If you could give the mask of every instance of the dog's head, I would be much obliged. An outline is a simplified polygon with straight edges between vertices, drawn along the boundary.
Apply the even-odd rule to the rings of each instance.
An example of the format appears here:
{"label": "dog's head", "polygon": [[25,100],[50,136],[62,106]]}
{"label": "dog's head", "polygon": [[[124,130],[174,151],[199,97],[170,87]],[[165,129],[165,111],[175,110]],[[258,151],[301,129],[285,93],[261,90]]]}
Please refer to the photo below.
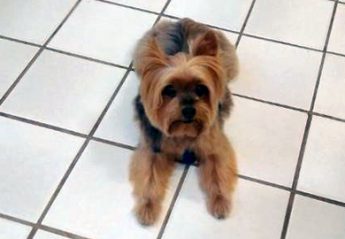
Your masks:
{"label": "dog's head", "polygon": [[157,45],[154,39],[145,47],[150,47],[151,54],[142,62],[138,72],[142,79],[140,89],[140,94],[147,116],[152,124],[163,132],[167,137],[182,137],[195,138],[212,126],[216,119],[219,103],[224,94],[225,84],[224,76],[218,55],[218,45],[216,33],[211,30],[196,39],[194,42],[190,43],[190,53],[179,53],[173,56],[166,56]]}

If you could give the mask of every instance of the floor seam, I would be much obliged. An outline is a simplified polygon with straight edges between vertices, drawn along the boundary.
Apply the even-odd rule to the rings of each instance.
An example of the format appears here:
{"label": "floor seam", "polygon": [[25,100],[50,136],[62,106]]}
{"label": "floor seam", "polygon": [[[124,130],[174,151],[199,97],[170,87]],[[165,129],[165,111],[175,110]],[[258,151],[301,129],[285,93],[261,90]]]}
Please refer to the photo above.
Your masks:
{"label": "floor seam", "polygon": [[243,34],[248,22],[254,7],[256,2],[256,0],[252,0],[252,1],[247,14],[240,31],[236,42],[235,45],[236,48],[238,48],[238,46],[242,37]]}
{"label": "floor seam", "polygon": [[48,203],[41,214],[34,228],[33,229],[30,233],[27,239],[32,239],[36,233],[55,200],[75,167],[81,156],[84,151],[91,140],[99,125],[110,107],[110,106],[116,97],[122,86],[126,80],[128,76],[131,71],[132,65],[132,63],[131,63],[119,84],[117,86],[114,92],[108,101],[108,102],[91,130],[88,135],[83,144],[74,158],[72,162],[63,176],[57,187],[51,197]]}
{"label": "floor seam", "polygon": [[83,0],[77,0],[74,4],[73,6],[67,14],[53,32],[39,49],[26,66],[16,79],[7,90],[0,100],[0,107],[3,103],[8,97],[27,72],[36,61],[41,54],[44,50],[44,49],[50,42],[61,28],[80,3]]}
{"label": "floor seam", "polygon": [[335,16],[338,4],[338,0],[336,0],[334,3],[333,9],[329,25],[325,42],[323,50],[322,58],[321,60],[317,78],[315,84],[313,95],[304,132],[302,142],[298,159],[295,170],[293,183],[292,186],[292,190],[290,194],[287,206],[284,220],[281,233],[281,239],[285,239],[287,234],[293,207],[299,178],[306,146],[310,130],[312,120],[313,116],[313,112],[318,91],[322,75],[323,68],[328,47],[329,40],[330,38]]}
{"label": "floor seam", "polygon": [[169,221],[170,217],[175,206],[177,200],[182,188],[184,183],[190,167],[187,165],[186,165],[180,179],[175,191],[174,195],[172,199],[167,212],[165,215],[163,222],[161,226],[158,234],[156,239],[162,239],[163,236],[167,225]]}

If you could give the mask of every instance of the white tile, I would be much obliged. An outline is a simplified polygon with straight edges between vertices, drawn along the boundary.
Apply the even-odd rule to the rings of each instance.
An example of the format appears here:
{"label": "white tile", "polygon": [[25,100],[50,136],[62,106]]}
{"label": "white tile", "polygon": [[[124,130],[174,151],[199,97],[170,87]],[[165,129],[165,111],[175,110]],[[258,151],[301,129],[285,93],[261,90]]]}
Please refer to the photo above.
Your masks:
{"label": "white tile", "polygon": [[38,48],[5,40],[0,39],[0,98],[7,90],[16,79],[34,55],[38,50]]}
{"label": "white tile", "polygon": [[344,138],[345,134],[345,124],[343,123],[319,117],[313,117],[310,131],[305,151],[297,189],[336,200],[345,202],[345,173],[345,142]]}
{"label": "white tile", "polygon": [[198,186],[197,174],[195,168],[191,168],[188,174],[171,215],[163,236],[164,239],[191,239],[212,238],[223,239],[234,238],[257,239],[261,239],[279,238],[284,219],[289,193],[285,191],[243,180],[239,180],[234,197],[232,211],[229,218],[225,220],[218,220],[212,217],[208,212],[206,208],[204,196]]}
{"label": "white tile", "polygon": [[158,16],[122,7],[95,1],[87,0],[81,3],[78,8],[61,29],[49,45],[50,46],[67,51],[119,64],[126,65],[130,63],[132,56],[132,51],[138,39],[142,36],[145,31],[149,30]]}
{"label": "white tile", "polygon": [[110,1],[130,6],[144,9],[157,12],[158,13],[162,10],[164,6],[167,1],[165,0],[152,0],[148,1],[136,0],[110,0]]}
{"label": "white tile", "polygon": [[63,20],[73,6],[76,0],[28,0],[24,1],[18,0],[1,0],[0,19],[0,34],[3,35],[19,39],[40,44],[43,44]]}
{"label": "white tile", "polygon": [[213,0],[211,6],[209,0],[197,0],[193,1],[177,0],[172,0],[167,9],[166,14],[175,16],[183,18],[184,17],[188,17],[201,22],[212,25],[233,30],[239,31],[241,28],[247,14],[252,1],[250,0]]}
{"label": "white tile", "polygon": [[[83,154],[66,184],[52,207],[43,223],[47,225],[62,229],[79,235],[91,238],[141,239],[150,238],[156,238],[165,213],[161,214],[160,221],[155,226],[145,227],[138,224],[131,210],[134,204],[134,201],[131,193],[132,189],[128,179],[129,166],[131,151],[100,143],[95,142],[91,142]],[[182,167],[179,167],[170,183],[170,188],[164,204],[164,212],[166,211],[176,187],[182,171]]]}
{"label": "white tile", "polygon": [[0,178],[5,180],[0,180],[0,190],[1,194],[0,201],[0,212],[30,221],[36,221],[43,210],[71,162],[82,144],[83,139],[58,132],[0,117]]}
{"label": "white tile", "polygon": [[345,119],[345,94],[344,96],[345,88],[345,57],[341,57],[328,54],[326,57],[321,78],[317,96],[315,106],[315,111],[329,115]]}
{"label": "white tile", "polygon": [[59,235],[44,231],[40,230],[38,230],[34,238],[35,239],[66,239],[68,238]]}
{"label": "white tile", "polygon": [[291,43],[314,48],[322,49],[325,43],[327,33],[332,13],[334,3],[332,1],[318,0],[291,0],[287,1],[283,0],[260,0],[255,2],[255,5],[246,27],[245,32],[251,34]]}
{"label": "white tile", "polygon": [[333,25],[330,39],[329,41],[328,50],[331,51],[339,53],[345,54],[345,26],[344,28],[345,22],[345,5],[343,4],[338,4],[338,6]]}
{"label": "white tile", "polygon": [[138,95],[139,81],[134,72],[131,72],[125,82],[108,111],[96,132],[94,136],[98,137],[129,145],[136,146],[139,141],[139,125],[135,122],[134,101],[135,97]]}
{"label": "white tile", "polygon": [[281,44],[246,37],[242,37],[241,41],[239,45],[238,53],[240,61],[240,72],[237,80],[233,82],[233,92],[257,98],[305,109],[309,109],[318,74],[322,53],[292,47]]}
{"label": "white tile", "polygon": [[115,90],[123,75],[125,70],[92,62],[87,61],[57,53],[46,51],[39,58],[26,74],[9,97],[0,108],[3,111],[16,115],[40,121],[65,128],[85,133],[89,132],[104,108],[112,94]]}
{"label": "white tile", "polygon": [[302,140],[307,115],[302,113],[240,98],[234,96],[234,109],[225,125],[225,130],[236,151],[240,174],[268,181],[287,186],[291,186]]}
{"label": "white tile", "polygon": [[0,234],[2,239],[26,239],[30,232],[31,231],[31,227],[27,226],[17,223],[3,219],[0,218]]}
{"label": "white tile", "polygon": [[300,196],[296,196],[290,220],[287,236],[288,239],[303,239],[308,238],[319,239],[323,239],[327,238],[332,239],[336,239],[345,238],[345,208]]}

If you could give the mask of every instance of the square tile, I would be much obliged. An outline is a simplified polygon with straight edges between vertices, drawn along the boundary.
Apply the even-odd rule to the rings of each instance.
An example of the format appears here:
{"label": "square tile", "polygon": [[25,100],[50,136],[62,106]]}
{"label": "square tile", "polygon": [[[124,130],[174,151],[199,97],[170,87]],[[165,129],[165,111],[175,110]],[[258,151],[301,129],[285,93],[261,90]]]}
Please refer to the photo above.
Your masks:
{"label": "square tile", "polygon": [[108,145],[91,141],[80,159],[80,160],[57,199],[54,203],[43,223],[44,224],[65,230],[85,237],[94,238],[139,239],[152,238],[156,238],[165,213],[171,200],[182,172],[182,167],[178,168],[170,183],[170,187],[164,205],[160,220],[155,226],[148,227],[144,227],[138,224],[132,212],[132,208],[134,204],[132,193],[132,188],[129,182],[128,176],[131,151]]}
{"label": "square tile", "polygon": [[240,63],[240,70],[239,75],[233,83],[233,92],[257,98],[305,109],[309,109],[315,86],[321,61],[322,53],[311,51],[270,42],[253,38],[242,37],[239,45],[238,52]]}
{"label": "square tile", "polygon": [[39,48],[31,46],[5,40],[0,39],[0,99],[2,96],[16,79],[22,71],[33,57]]}
{"label": "square tile", "polygon": [[144,9],[157,12],[158,13],[162,10],[167,0],[152,0],[148,1],[136,0],[110,0],[110,1],[130,6]]}
{"label": "square tile", "polygon": [[246,27],[245,32],[251,34],[282,41],[300,45],[319,49],[323,49],[326,39],[327,33],[331,18],[334,2],[322,0],[291,0],[287,1],[283,0],[257,0]]}
{"label": "square tile", "polygon": [[0,178],[5,179],[0,181],[0,190],[1,194],[0,201],[0,212],[30,221],[36,221],[40,215],[77,152],[82,144],[83,139],[58,132],[1,117],[0,118]]}
{"label": "square tile", "polygon": [[124,74],[125,70],[68,56],[50,51],[45,51],[25,75],[19,84],[0,108],[0,110],[16,115],[36,120],[83,133],[89,133],[117,86]]}
{"label": "square tile", "polygon": [[177,0],[172,0],[167,9],[166,14],[183,18],[188,17],[201,22],[212,25],[236,31],[240,31],[242,25],[249,10],[252,0],[216,0],[212,1],[212,8],[208,0],[197,0],[193,1]]}
{"label": "square tile", "polygon": [[67,239],[67,237],[65,237],[55,234],[51,233],[46,231],[38,230],[35,236],[34,235],[34,239]]}
{"label": "square tile", "polygon": [[212,217],[208,212],[206,208],[205,198],[198,185],[197,174],[195,168],[191,168],[187,176],[172,213],[164,233],[163,239],[188,239],[215,238],[219,239],[238,238],[252,239],[265,238],[279,238],[284,219],[289,193],[281,190],[240,179],[234,197],[232,211],[229,218],[222,220],[218,220]]}
{"label": "square tile", "polygon": [[308,238],[319,239],[332,238],[336,239],[345,238],[345,208],[315,200],[300,196],[296,196],[291,216],[290,221],[287,237],[289,239],[303,239]]}
{"label": "square tile", "polygon": [[345,124],[341,122],[331,120],[319,117],[313,117],[309,135],[305,151],[301,170],[299,178],[298,187],[299,190],[322,196],[336,200],[345,202],[345,173],[345,142],[344,138],[345,132]]}
{"label": "square tile", "polygon": [[0,218],[0,232],[1,238],[6,239],[26,239],[29,234],[31,230],[31,227],[27,226],[17,223]]}
{"label": "square tile", "polygon": [[341,57],[327,54],[323,68],[322,74],[318,91],[314,111],[325,114],[345,119],[345,94],[344,96],[345,88],[345,57]]}
{"label": "square tile", "polygon": [[143,33],[150,29],[157,17],[156,15],[146,13],[118,6],[90,0],[86,0],[81,3],[78,8],[68,20],[48,46],[70,52],[87,56],[98,59],[123,65],[129,65],[132,58],[132,52],[138,39],[143,35]]}
{"label": "square tile", "polygon": [[1,0],[0,21],[0,34],[14,38],[36,43],[43,44],[55,30],[74,5],[77,0],[28,0],[24,1],[18,0]]}
{"label": "square tile", "polygon": [[139,85],[139,80],[134,72],[131,72],[128,76],[125,82],[122,87],[101,123],[96,132],[95,135],[97,137],[133,146],[137,145],[139,141],[139,126],[137,122],[135,122],[134,99],[138,95]]}
{"label": "square tile", "polygon": [[278,184],[290,187],[292,184],[294,173],[297,162],[307,116],[306,114],[241,98],[234,96],[234,108],[229,120],[225,122],[225,130],[228,137],[232,143],[237,155],[237,160],[240,174],[264,180]]}
{"label": "square tile", "polygon": [[345,27],[344,29],[345,21],[345,5],[343,4],[338,4],[338,5],[334,21],[330,38],[328,46],[328,51],[331,51],[339,53],[345,54]]}

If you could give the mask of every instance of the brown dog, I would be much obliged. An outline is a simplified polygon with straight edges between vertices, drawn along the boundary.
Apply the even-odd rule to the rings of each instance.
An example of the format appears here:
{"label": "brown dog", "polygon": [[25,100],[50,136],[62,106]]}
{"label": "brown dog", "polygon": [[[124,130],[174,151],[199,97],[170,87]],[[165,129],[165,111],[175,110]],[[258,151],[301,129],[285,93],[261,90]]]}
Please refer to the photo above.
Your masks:
{"label": "brown dog", "polygon": [[208,211],[217,218],[223,218],[227,216],[230,210],[231,202],[231,194],[235,187],[237,171],[234,152],[228,140],[223,132],[223,120],[229,113],[232,102],[227,83],[236,76],[238,64],[235,49],[221,32],[210,29],[206,26],[188,19],[183,19],[177,22],[160,22],[141,39],[135,52],[134,61],[135,69],[141,81],[139,95],[136,100],[135,105],[142,133],[140,143],[132,158],[130,173],[130,178],[134,187],[134,194],[137,200],[135,210],[138,219],[143,225],[153,224],[159,215],[168,182],[173,170],[175,161],[187,152],[196,155],[200,163],[200,183],[208,198]]}

